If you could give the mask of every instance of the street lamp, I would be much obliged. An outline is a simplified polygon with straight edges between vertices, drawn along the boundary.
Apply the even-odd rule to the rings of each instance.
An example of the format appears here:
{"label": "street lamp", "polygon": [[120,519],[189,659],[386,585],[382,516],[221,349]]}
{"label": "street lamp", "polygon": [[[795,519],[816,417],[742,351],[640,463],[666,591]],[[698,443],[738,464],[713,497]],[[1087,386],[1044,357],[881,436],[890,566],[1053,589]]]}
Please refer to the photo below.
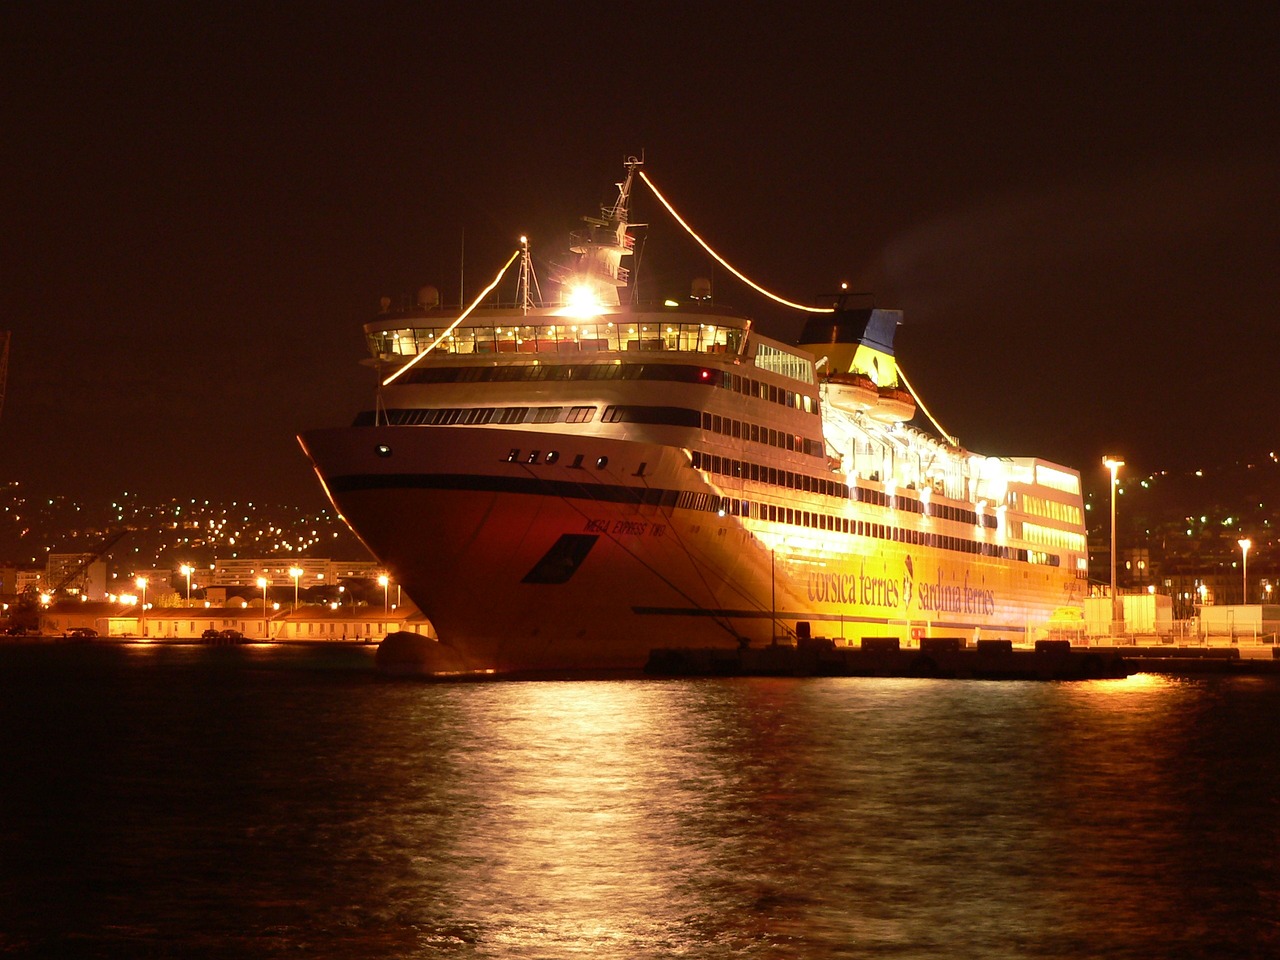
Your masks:
{"label": "street lamp", "polygon": [[1116,579],[1116,491],[1118,472],[1119,468],[1124,465],[1124,461],[1114,457],[1105,457],[1102,464],[1109,469],[1111,478],[1111,494],[1110,517],[1111,523],[1110,546],[1110,585],[1112,605],[1112,628],[1114,633],[1114,624],[1123,619],[1122,610],[1118,602]]}
{"label": "street lamp", "polygon": [[270,640],[269,633],[267,593],[267,588],[270,582],[262,576],[257,579],[257,586],[263,591],[264,631],[264,639]]}
{"label": "street lamp", "polygon": [[289,574],[294,581],[295,589],[295,595],[293,607],[293,612],[296,613],[298,602],[298,598],[299,580],[304,571],[300,568],[295,566],[289,569]]}
{"label": "street lamp", "polygon": [[378,584],[384,589],[384,612],[383,633],[385,634],[387,630],[388,604],[389,602],[389,578],[384,574],[378,577]]}
{"label": "street lamp", "polygon": [[1248,552],[1252,545],[1251,539],[1243,538],[1237,541],[1242,551],[1242,603],[1247,603],[1247,558]]}
{"label": "street lamp", "polygon": [[140,631],[145,638],[146,633],[145,626],[146,594],[146,588],[148,584],[148,578],[141,576],[136,578],[135,582],[141,593],[141,605],[140,609],[139,620],[141,627]]}
{"label": "street lamp", "polygon": [[191,601],[191,576],[193,569],[189,564],[183,564],[180,568],[180,573],[186,577],[186,601],[187,607],[190,607]]}

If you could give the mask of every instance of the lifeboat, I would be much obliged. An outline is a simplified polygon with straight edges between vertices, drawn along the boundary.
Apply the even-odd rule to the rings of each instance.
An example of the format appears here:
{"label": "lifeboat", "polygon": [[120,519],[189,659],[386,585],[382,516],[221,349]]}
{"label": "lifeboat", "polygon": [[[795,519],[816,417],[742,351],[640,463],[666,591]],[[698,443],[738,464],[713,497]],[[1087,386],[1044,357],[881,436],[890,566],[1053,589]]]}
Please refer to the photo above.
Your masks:
{"label": "lifeboat", "polygon": [[837,408],[848,413],[861,413],[873,411],[880,404],[880,391],[868,375],[856,373],[837,373],[828,377],[826,381],[827,401]]}
{"label": "lifeboat", "polygon": [[878,402],[874,409],[869,411],[871,416],[877,419],[890,422],[904,422],[910,420],[916,413],[916,404],[913,395],[907,390],[899,386],[888,386],[878,388]]}

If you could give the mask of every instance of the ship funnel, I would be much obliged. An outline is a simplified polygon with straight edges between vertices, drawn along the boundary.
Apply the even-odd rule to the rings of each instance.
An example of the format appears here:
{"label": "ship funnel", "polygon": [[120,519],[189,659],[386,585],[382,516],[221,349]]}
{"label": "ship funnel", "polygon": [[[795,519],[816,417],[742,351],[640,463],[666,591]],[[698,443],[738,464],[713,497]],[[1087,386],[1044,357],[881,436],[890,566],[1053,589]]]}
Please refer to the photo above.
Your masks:
{"label": "ship funnel", "polygon": [[907,421],[915,414],[916,404],[911,392],[901,385],[896,365],[893,342],[895,332],[902,319],[902,311],[864,309],[837,309],[834,314],[813,317],[807,321],[799,340],[800,346],[826,362],[824,383],[826,400],[837,408],[852,413],[865,413],[875,419],[887,422]]}
{"label": "ship funnel", "polygon": [[818,357],[827,357],[830,374],[852,373],[871,377],[878,386],[896,386],[898,382],[893,342],[897,326],[902,322],[902,311],[867,308],[837,310],[834,314],[816,315],[808,319],[797,344]]}

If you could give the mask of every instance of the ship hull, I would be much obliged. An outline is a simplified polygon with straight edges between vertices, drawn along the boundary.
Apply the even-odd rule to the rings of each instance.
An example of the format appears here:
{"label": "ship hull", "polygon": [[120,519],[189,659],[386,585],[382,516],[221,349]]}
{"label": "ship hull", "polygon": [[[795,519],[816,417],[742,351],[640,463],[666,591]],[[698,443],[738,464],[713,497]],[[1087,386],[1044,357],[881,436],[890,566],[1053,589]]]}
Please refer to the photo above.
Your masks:
{"label": "ship hull", "polygon": [[511,673],[640,669],[655,647],[731,647],[793,636],[802,621],[815,634],[852,644],[867,636],[895,636],[905,643],[937,635],[1025,640],[1078,590],[1078,581],[1062,572],[914,545],[820,530],[797,531],[735,514],[722,506],[753,491],[714,485],[691,466],[685,449],[620,439],[485,428],[429,428],[383,426],[317,430],[300,438],[339,513],[421,609],[467,671]]}

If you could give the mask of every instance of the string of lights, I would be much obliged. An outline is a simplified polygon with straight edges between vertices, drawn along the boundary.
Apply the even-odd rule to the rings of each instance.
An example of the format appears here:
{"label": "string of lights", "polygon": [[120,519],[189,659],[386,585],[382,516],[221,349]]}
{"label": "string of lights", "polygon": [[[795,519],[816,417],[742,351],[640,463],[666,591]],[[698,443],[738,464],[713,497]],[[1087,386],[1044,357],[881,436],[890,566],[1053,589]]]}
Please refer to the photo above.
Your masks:
{"label": "string of lights", "polygon": [[911,393],[915,399],[918,407],[948,442],[955,446],[959,446],[959,439],[945,430],[929,410],[918,393],[908,380],[900,364],[897,367],[897,373],[903,384]]}
{"label": "string of lights", "polygon": [[644,171],[640,170],[638,174],[671,215],[708,254],[740,280],[759,293],[783,305],[799,310],[812,313],[835,313],[834,307],[814,307],[793,302],[769,291],[753,281],[738,270],[713,249],[697,233],[677,212]]}
{"label": "string of lights", "polygon": [[393,374],[382,382],[383,387],[389,385],[410,369],[437,346],[453,332],[500,282],[502,278],[515,260],[521,255],[521,250],[517,249],[497,274],[492,281],[454,322],[447,328],[430,344]]}
{"label": "string of lights", "polygon": [[[835,313],[835,307],[815,307],[796,303],[773,293],[753,281],[738,270],[713,249],[678,213],[645,172],[641,169],[639,176],[676,221],[708,254],[740,280],[759,293],[780,304],[811,313]],[[915,389],[910,385],[899,363],[897,369],[902,382],[915,398],[918,405],[939,432],[951,443],[958,446],[958,439],[943,428],[930,412]]]}

